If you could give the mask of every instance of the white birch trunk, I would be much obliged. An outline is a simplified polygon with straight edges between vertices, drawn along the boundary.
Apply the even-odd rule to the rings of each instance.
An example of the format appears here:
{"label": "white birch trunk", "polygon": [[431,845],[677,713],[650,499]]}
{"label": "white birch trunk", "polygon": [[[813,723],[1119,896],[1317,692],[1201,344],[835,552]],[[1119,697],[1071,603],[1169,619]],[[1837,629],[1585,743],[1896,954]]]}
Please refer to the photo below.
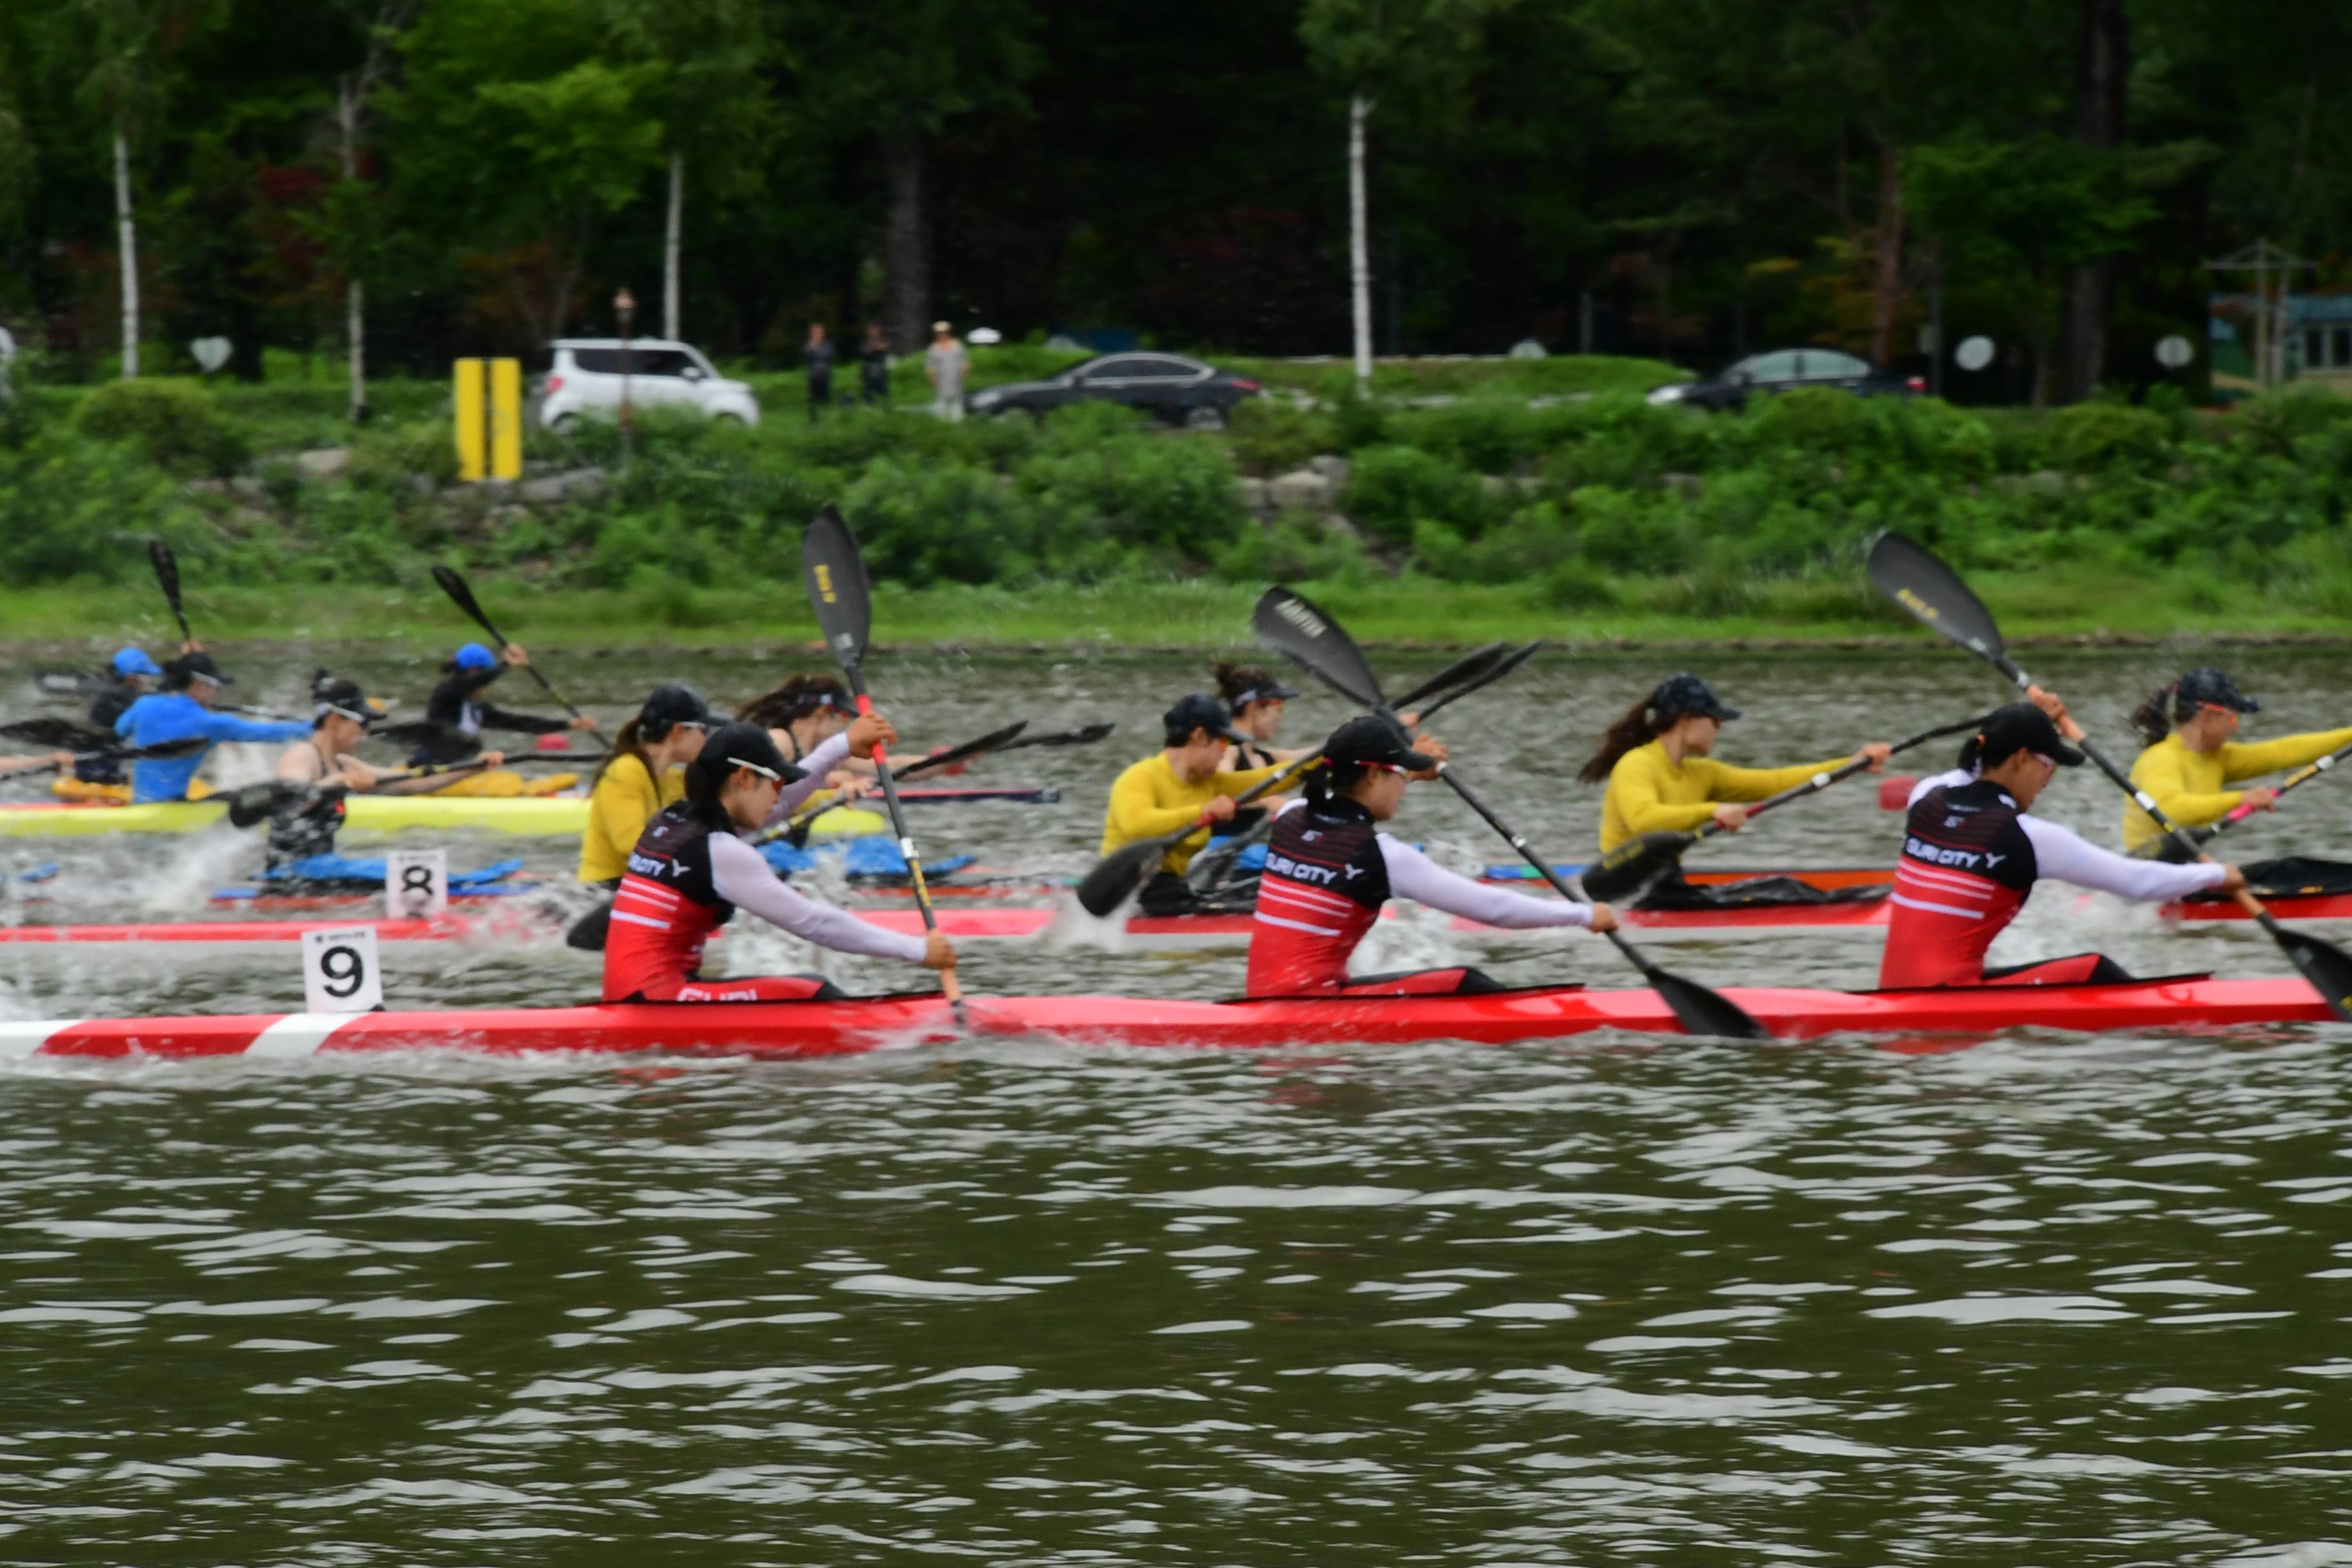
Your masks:
{"label": "white birch trunk", "polygon": [[[355,264],[346,287],[349,416],[355,425],[368,418],[365,365],[364,288]],[[338,106],[341,137],[341,171],[346,183],[358,179],[357,141],[360,91],[348,78],[339,82]]]}
{"label": "white birch trunk", "polygon": [[140,321],[135,223],[131,204],[126,138],[118,124],[113,136],[114,181],[118,219],[122,316],[121,374],[125,380],[138,376]]}
{"label": "white birch trunk", "polygon": [[680,340],[680,282],[683,196],[683,153],[676,150],[670,155],[668,194],[664,254],[664,336],[672,341]]}
{"label": "white birch trunk", "polygon": [[1351,97],[1349,110],[1349,171],[1350,211],[1350,253],[1355,373],[1359,382],[1368,386],[1372,372],[1372,339],[1365,163],[1365,126],[1373,105],[1360,94]]}

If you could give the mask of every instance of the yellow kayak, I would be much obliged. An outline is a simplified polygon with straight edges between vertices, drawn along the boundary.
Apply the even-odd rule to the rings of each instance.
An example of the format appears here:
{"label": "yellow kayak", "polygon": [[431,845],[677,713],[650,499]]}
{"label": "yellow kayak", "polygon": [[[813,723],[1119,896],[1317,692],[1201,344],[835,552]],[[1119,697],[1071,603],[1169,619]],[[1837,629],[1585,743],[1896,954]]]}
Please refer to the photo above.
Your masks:
{"label": "yellow kayak", "polygon": [[[467,829],[519,836],[577,836],[585,830],[589,802],[583,797],[353,796],[348,800],[347,826],[362,833]],[[215,800],[124,805],[33,803],[0,806],[0,836],[70,836],[115,833],[182,833],[197,831],[226,819],[226,803]],[[812,826],[813,837],[858,837],[886,832],[886,822],[878,814],[856,808],[835,808],[817,816]]]}

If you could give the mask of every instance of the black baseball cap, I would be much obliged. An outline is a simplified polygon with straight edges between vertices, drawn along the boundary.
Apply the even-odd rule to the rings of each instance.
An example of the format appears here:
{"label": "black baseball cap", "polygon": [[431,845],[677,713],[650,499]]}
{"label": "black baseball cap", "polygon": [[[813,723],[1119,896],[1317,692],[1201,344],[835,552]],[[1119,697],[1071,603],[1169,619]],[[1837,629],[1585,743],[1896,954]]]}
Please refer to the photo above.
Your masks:
{"label": "black baseball cap", "polygon": [[1661,720],[1672,720],[1690,713],[1727,721],[1740,717],[1740,710],[1725,706],[1704,679],[1691,673],[1678,673],[1668,678],[1655,688],[1650,700],[1650,710]]}
{"label": "black baseball cap", "polygon": [[638,715],[640,731],[657,739],[679,724],[688,724],[709,730],[715,721],[702,697],[691,687],[681,684],[667,684],[656,688],[647,698]]}
{"label": "black baseball cap", "polygon": [[1288,700],[1301,695],[1297,689],[1289,688],[1273,675],[1261,673],[1252,683],[1229,699],[1230,712],[1236,718],[1253,703],[1270,700]]}
{"label": "black baseball cap", "polygon": [[321,675],[313,682],[314,724],[332,712],[354,720],[364,726],[371,725],[382,711],[382,705],[368,699],[355,679]]}
{"label": "black baseball cap", "polygon": [[219,687],[233,683],[232,678],[221,673],[209,655],[203,652],[187,652],[171,660],[164,668],[164,685],[167,689],[177,690],[185,689],[194,680],[201,679]]}
{"label": "black baseball cap", "polygon": [[2231,710],[2242,714],[2250,714],[2261,711],[2261,703],[2242,693],[2225,671],[2214,667],[2200,667],[2183,673],[2174,689],[2178,700],[2184,703],[2209,704]]}
{"label": "black baseball cap", "polygon": [[739,721],[722,725],[710,734],[692,766],[710,776],[712,784],[723,784],[737,767],[750,767],[788,784],[806,777],[806,772],[783,757],[767,728],[757,723]]}
{"label": "black baseball cap", "polygon": [[1181,699],[1163,715],[1166,743],[1171,746],[1183,745],[1195,730],[1204,730],[1212,735],[1240,743],[1244,739],[1233,730],[1225,706],[1215,697],[1196,693]]}
{"label": "black baseball cap", "polygon": [[1348,721],[1333,732],[1322,750],[1326,764],[1335,769],[1372,764],[1385,765],[1411,773],[1425,772],[1438,766],[1438,759],[1412,751],[1410,739],[1396,722],[1379,715],[1365,714]]}
{"label": "black baseball cap", "polygon": [[2020,751],[2031,751],[2053,759],[2062,766],[2080,766],[2085,760],[2084,753],[2065,742],[2050,716],[2032,703],[2015,703],[1993,711],[1979,732],[1978,763],[1981,771],[1989,771]]}

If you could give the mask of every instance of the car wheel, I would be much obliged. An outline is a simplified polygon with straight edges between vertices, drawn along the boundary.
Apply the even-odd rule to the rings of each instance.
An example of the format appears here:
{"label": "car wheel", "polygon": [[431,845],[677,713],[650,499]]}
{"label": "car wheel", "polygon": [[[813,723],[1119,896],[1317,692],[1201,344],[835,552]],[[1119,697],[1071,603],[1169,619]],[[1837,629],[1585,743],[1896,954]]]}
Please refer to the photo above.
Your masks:
{"label": "car wheel", "polygon": [[1184,414],[1181,422],[1183,428],[1193,431],[1220,432],[1227,428],[1228,421],[1224,409],[1213,405],[1202,405],[1192,407]]}

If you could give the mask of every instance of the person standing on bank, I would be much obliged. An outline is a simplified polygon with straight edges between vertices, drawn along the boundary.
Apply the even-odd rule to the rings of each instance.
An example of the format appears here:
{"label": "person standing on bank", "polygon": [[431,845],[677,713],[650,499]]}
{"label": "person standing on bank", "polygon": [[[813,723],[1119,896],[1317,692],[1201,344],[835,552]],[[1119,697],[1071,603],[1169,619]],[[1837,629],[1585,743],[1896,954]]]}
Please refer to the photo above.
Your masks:
{"label": "person standing on bank", "polygon": [[933,339],[926,356],[926,374],[934,390],[934,413],[948,422],[959,422],[963,416],[964,384],[970,362],[964,347],[953,335],[949,322],[943,321],[933,323]]}
{"label": "person standing on bank", "polygon": [[830,404],[832,377],[836,361],[836,349],[829,340],[826,327],[821,321],[810,325],[804,354],[808,419],[813,423],[819,417],[821,410]]}
{"label": "person standing on bank", "polygon": [[890,384],[890,352],[883,329],[878,322],[868,322],[859,357],[860,388],[862,399],[868,405],[881,405],[889,403]]}

